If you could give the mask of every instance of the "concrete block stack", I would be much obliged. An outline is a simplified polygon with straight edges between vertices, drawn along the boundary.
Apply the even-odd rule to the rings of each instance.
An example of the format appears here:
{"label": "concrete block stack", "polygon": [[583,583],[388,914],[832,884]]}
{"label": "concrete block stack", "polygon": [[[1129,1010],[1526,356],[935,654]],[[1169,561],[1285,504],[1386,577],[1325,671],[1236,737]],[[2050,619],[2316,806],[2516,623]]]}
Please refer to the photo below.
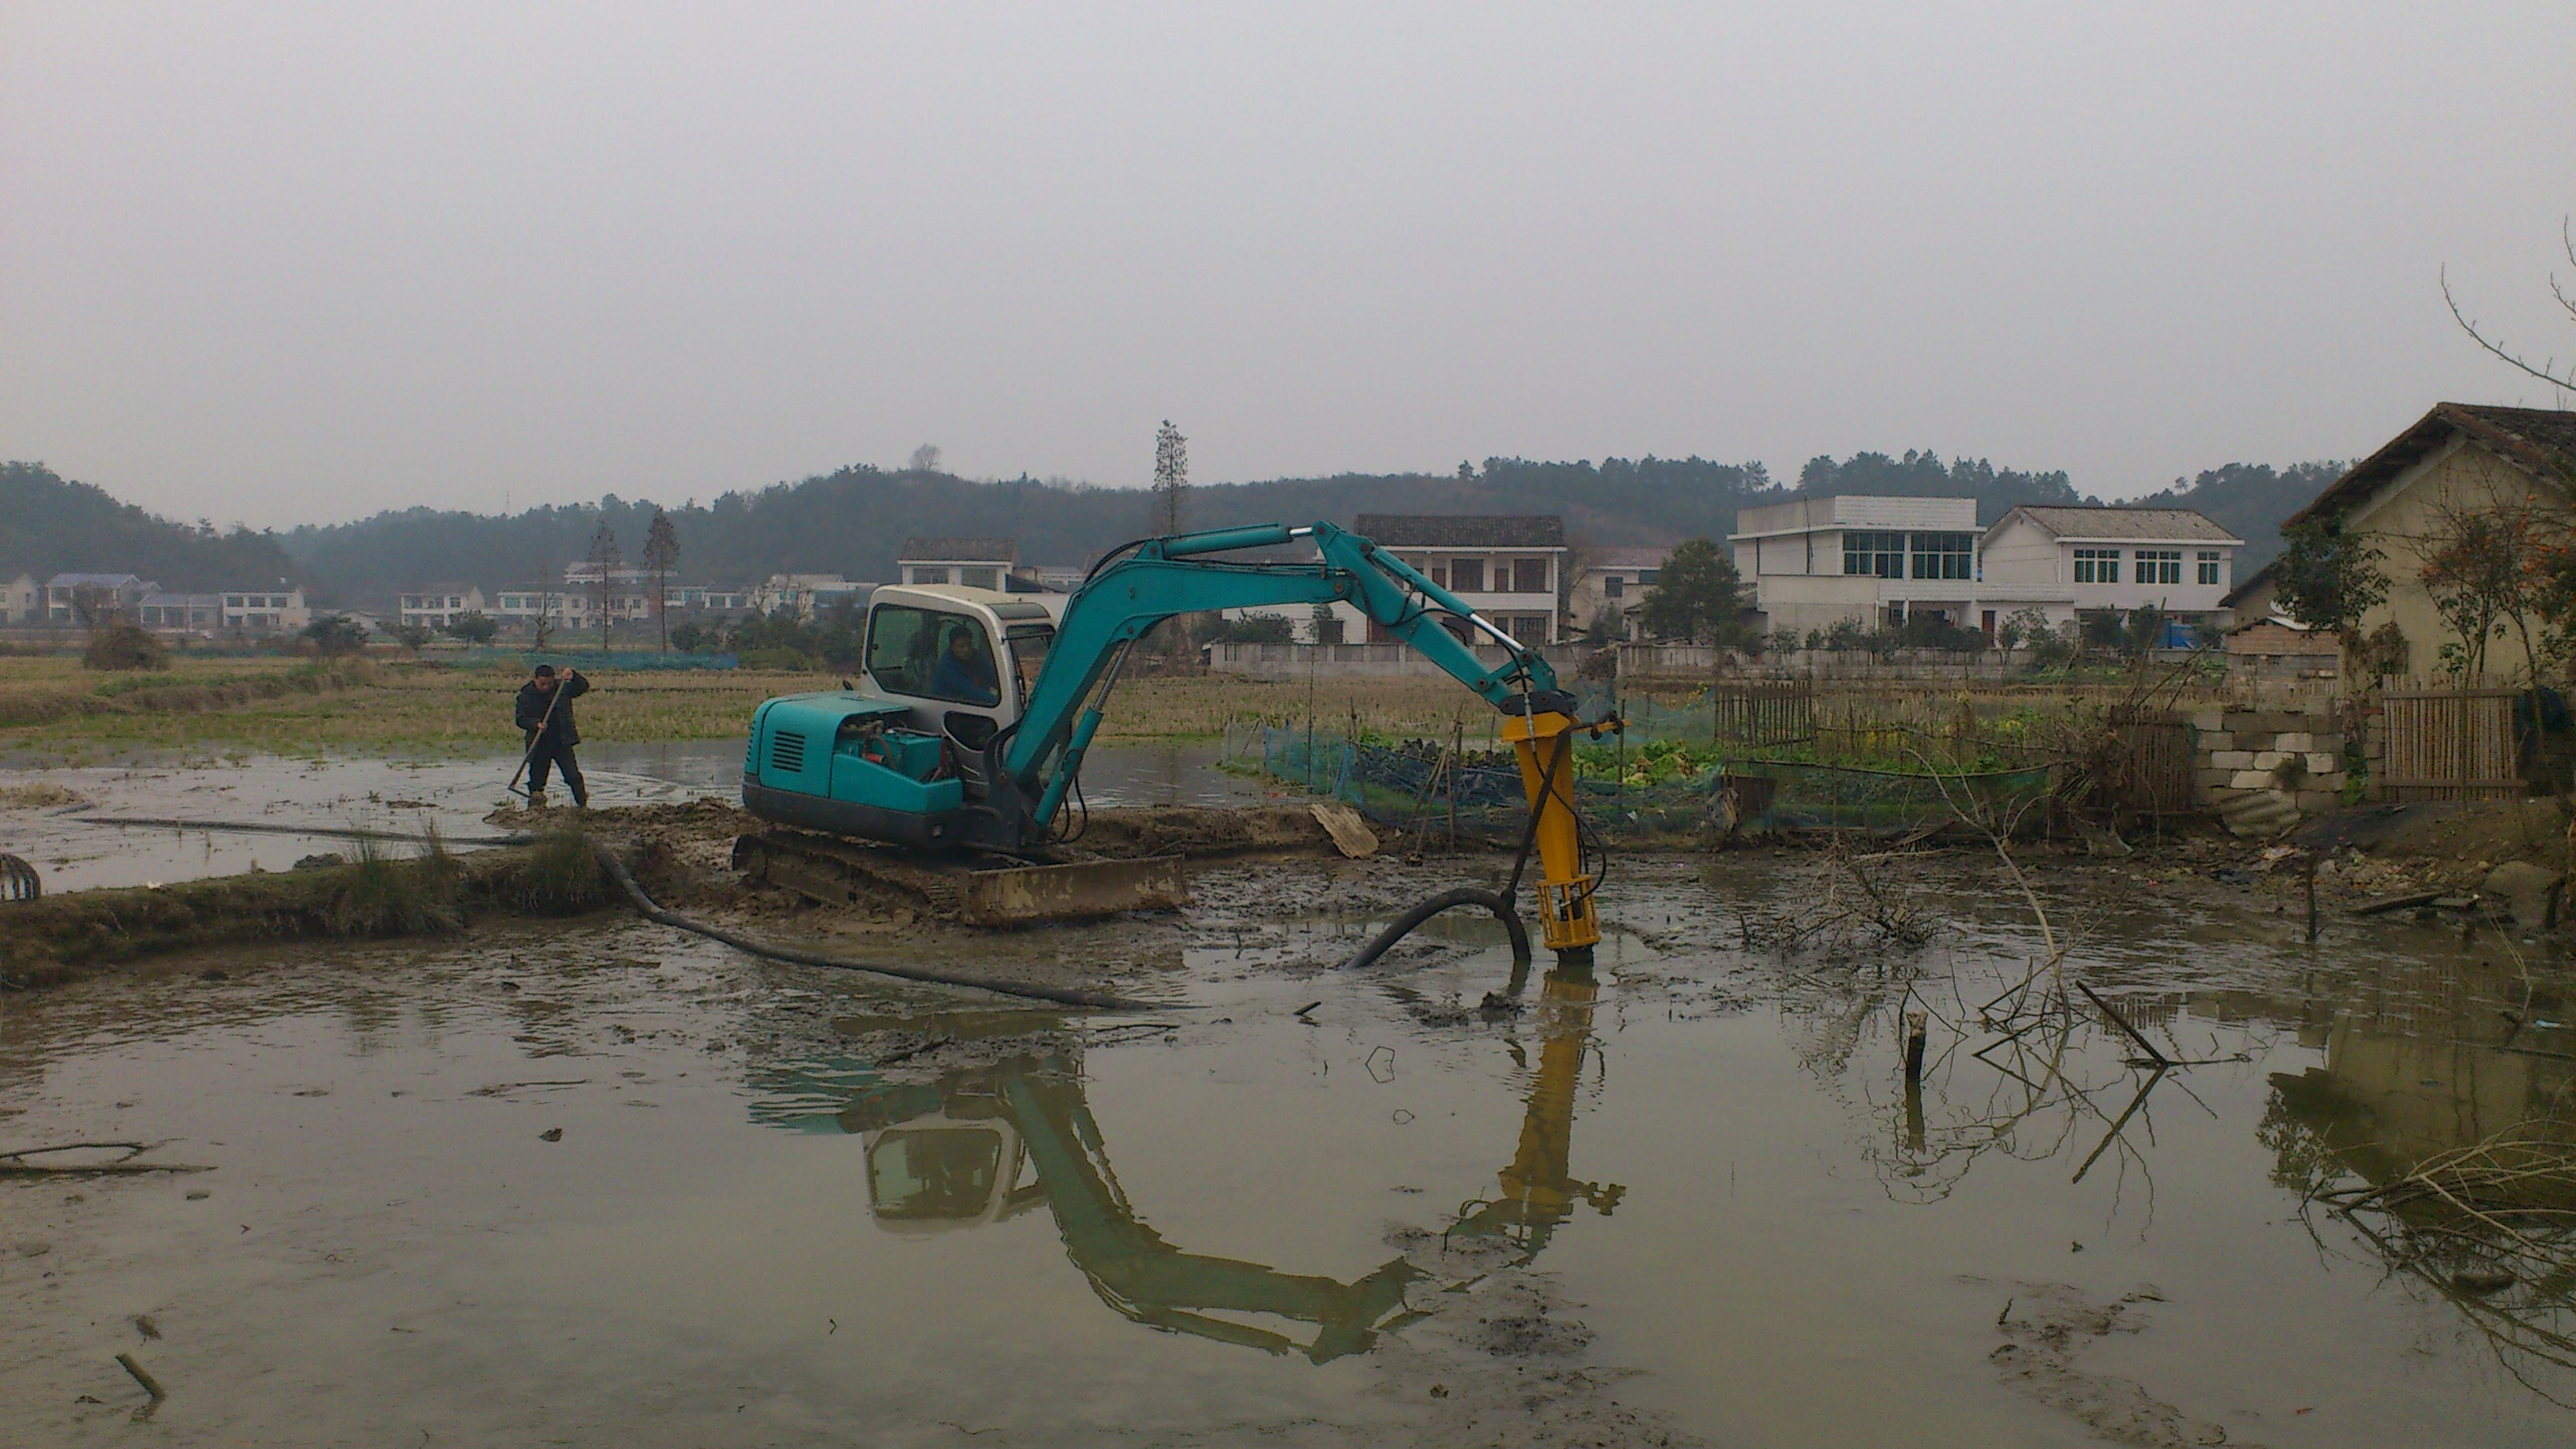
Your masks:
{"label": "concrete block stack", "polygon": [[2196,793],[2239,835],[2264,836],[2280,833],[2302,816],[2335,808],[2344,786],[2343,741],[2331,714],[2321,705],[2316,711],[2208,709],[2193,715]]}

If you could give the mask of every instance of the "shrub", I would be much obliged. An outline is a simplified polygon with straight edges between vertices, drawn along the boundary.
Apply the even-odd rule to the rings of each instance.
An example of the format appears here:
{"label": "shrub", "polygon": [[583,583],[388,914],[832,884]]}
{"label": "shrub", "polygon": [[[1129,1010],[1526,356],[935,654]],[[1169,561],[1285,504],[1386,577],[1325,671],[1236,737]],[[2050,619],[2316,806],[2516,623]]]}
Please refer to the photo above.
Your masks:
{"label": "shrub", "polygon": [[456,861],[433,831],[424,837],[422,854],[406,860],[388,855],[375,840],[360,840],[347,880],[328,912],[328,923],[335,933],[348,936],[398,936],[455,931],[464,923],[458,897],[460,873]]}
{"label": "shrub", "polygon": [[168,662],[169,650],[161,641],[131,620],[117,618],[108,621],[92,633],[82,658],[83,666],[91,670],[128,671],[157,668]]}

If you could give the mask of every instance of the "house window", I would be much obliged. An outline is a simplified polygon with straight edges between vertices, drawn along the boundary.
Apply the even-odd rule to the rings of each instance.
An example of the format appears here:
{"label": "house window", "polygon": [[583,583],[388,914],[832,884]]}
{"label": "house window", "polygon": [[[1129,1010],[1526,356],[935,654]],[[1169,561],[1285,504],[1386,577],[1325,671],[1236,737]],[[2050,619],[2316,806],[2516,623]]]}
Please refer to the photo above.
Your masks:
{"label": "house window", "polygon": [[2201,585],[2215,586],[2221,583],[2223,554],[2218,550],[2201,550],[2197,552],[2196,571],[2196,582]]}
{"label": "house window", "polygon": [[2141,584],[2179,584],[2181,580],[2181,550],[2136,550],[2136,581]]}
{"label": "house window", "polygon": [[1916,532],[1911,535],[1912,577],[1916,579],[1947,579],[1964,580],[1972,578],[1975,534],[1961,532]]}
{"label": "house window", "polygon": [[1545,558],[1529,559],[1516,559],[1511,563],[1513,591],[1521,593],[1544,593],[1548,591],[1548,562]]}
{"label": "house window", "polygon": [[1846,532],[1844,536],[1844,574],[1885,578],[1904,578],[1906,535],[1898,532]]}
{"label": "house window", "polygon": [[933,584],[944,585],[950,582],[949,570],[945,566],[937,567],[917,566],[911,570],[910,582],[914,584]]}
{"label": "house window", "polygon": [[1484,561],[1480,559],[1452,559],[1449,568],[1451,583],[1447,586],[1456,592],[1482,592],[1485,586]]}
{"label": "house window", "polygon": [[1651,587],[1659,581],[1660,569],[1641,569],[1638,574],[1638,582],[1641,587]]}
{"label": "house window", "polygon": [[1619,599],[1624,597],[1625,589],[1625,580],[1621,575],[1606,575],[1603,581],[1603,596],[1608,599]]}
{"label": "house window", "polygon": [[2119,582],[2120,564],[2118,551],[2114,549],[2076,548],[2074,552],[2074,583],[2115,584]]}
{"label": "house window", "polygon": [[997,569],[992,568],[970,567],[959,570],[959,582],[966,586],[985,589],[993,589],[998,587]]}

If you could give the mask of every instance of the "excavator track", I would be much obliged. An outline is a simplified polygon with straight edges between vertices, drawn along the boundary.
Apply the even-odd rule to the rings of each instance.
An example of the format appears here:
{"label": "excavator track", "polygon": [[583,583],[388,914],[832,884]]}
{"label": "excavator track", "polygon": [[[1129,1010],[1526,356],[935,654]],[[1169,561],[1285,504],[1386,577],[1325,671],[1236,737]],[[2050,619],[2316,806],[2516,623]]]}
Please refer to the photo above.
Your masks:
{"label": "excavator track", "polygon": [[819,904],[843,908],[900,901],[939,918],[981,927],[1007,927],[1102,918],[1140,911],[1176,910],[1189,903],[1182,856],[1037,865],[979,866],[970,858],[937,856],[793,830],[773,829],[737,837],[732,864],[751,878],[786,888]]}

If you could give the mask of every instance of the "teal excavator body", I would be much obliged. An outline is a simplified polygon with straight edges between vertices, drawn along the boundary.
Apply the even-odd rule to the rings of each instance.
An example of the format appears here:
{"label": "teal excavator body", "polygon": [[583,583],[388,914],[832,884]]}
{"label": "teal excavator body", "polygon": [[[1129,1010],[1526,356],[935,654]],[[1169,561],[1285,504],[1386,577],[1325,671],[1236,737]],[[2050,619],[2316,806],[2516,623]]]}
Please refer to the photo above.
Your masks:
{"label": "teal excavator body", "polygon": [[[1070,596],[1024,595],[945,585],[885,586],[868,607],[861,676],[851,688],[768,699],[754,714],[744,766],[742,800],[749,812],[775,824],[862,840],[1031,855],[1052,839],[1125,655],[1148,630],[1176,614],[1239,608],[1348,604],[1497,707],[1523,719],[1574,712],[1548,662],[1419,572],[1358,535],[1321,522],[1308,527],[1255,526],[1145,540],[1114,553]],[[1312,562],[1221,559],[1215,555],[1288,544],[1310,538],[1318,553]],[[1488,669],[1461,635],[1482,635],[1505,649],[1503,662]]]}

